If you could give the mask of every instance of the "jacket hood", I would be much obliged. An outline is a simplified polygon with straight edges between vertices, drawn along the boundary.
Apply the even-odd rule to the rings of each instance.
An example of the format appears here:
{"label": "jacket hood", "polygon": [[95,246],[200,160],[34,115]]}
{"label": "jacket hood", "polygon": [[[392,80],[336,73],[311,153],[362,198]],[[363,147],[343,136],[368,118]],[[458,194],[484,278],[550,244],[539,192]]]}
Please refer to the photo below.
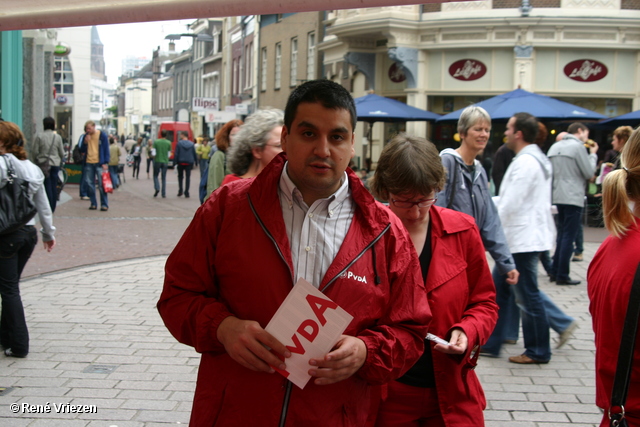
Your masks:
{"label": "jacket hood", "polygon": [[[445,154],[452,155],[456,160],[456,161],[462,165],[465,165],[465,163],[461,156],[455,149],[451,148],[446,148],[440,152],[440,156],[445,155]],[[477,166],[481,166],[481,163],[476,159],[474,159],[474,164]]]}
{"label": "jacket hood", "polygon": [[552,174],[552,165],[548,158],[541,150],[538,145],[534,144],[530,144],[525,147],[518,153],[516,157],[525,154],[533,156],[537,160],[541,167],[544,173],[546,179],[550,178]]}

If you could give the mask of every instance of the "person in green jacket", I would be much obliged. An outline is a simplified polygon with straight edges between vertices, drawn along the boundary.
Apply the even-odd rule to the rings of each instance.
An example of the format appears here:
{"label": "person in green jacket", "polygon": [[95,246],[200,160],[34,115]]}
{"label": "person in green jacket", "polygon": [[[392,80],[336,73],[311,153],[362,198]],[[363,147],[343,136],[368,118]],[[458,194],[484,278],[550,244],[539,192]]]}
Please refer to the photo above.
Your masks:
{"label": "person in green jacket", "polygon": [[230,173],[226,164],[226,152],[231,144],[233,136],[238,132],[239,128],[243,123],[241,120],[234,119],[226,123],[215,135],[215,139],[218,150],[210,157],[207,184],[207,195],[204,200],[208,199],[209,195],[218,188],[226,175]]}
{"label": "person in green jacket", "polygon": [[167,130],[161,130],[161,138],[154,141],[152,151],[152,155],[155,150],[154,163],[154,167],[153,171],[154,175],[154,185],[155,191],[153,197],[156,197],[160,191],[160,185],[158,175],[162,172],[162,197],[166,199],[166,176],[168,165],[169,152],[171,149],[171,142],[166,139],[167,134]]}

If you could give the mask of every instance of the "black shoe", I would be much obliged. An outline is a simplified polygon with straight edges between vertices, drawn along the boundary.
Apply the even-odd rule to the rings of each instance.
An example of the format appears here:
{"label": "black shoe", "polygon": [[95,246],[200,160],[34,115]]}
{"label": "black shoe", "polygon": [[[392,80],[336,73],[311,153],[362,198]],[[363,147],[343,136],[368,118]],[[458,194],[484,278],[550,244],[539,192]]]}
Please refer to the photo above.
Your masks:
{"label": "black shoe", "polygon": [[184,193],[184,197],[187,198],[189,198],[190,197],[188,193]]}
{"label": "black shoe", "polygon": [[166,198],[166,195],[162,195],[162,198]]}
{"label": "black shoe", "polygon": [[570,278],[569,278],[565,280],[557,280],[556,284],[559,285],[578,285],[582,282],[578,280],[573,280]]}
{"label": "black shoe", "polygon": [[556,277],[552,275],[549,275],[549,280],[550,282],[554,282],[556,281]]}
{"label": "black shoe", "polygon": [[155,198],[159,194],[159,190],[155,190],[153,197]]}
{"label": "black shoe", "polygon": [[12,348],[7,348],[4,352],[5,356],[10,357],[21,358],[25,358],[27,355],[27,353],[21,354],[14,353],[11,349]]}
{"label": "black shoe", "polygon": [[177,194],[177,197],[181,197],[183,194],[181,191]]}

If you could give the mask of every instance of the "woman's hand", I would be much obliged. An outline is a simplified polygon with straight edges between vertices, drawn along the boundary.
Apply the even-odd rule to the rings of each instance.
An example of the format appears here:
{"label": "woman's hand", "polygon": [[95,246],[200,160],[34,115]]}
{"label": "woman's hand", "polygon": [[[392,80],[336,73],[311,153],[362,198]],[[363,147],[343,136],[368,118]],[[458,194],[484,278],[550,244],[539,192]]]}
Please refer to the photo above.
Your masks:
{"label": "woman's hand", "polygon": [[50,241],[43,241],[44,249],[48,251],[46,252],[51,252],[51,250],[55,247],[56,243],[55,239]]}
{"label": "woman's hand", "polygon": [[450,340],[449,341],[450,345],[436,344],[434,348],[436,350],[446,354],[463,354],[466,352],[468,345],[468,338],[462,329],[458,328],[454,328],[452,331]]}

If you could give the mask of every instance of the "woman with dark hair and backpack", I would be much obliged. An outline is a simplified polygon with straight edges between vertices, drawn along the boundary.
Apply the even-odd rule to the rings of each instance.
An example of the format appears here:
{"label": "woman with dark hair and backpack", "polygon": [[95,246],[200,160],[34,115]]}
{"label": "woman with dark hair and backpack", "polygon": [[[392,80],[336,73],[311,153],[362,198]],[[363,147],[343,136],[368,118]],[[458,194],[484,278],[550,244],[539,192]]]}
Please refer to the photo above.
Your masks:
{"label": "woman with dark hair and backpack", "polygon": [[[29,349],[29,336],[19,289],[20,276],[37,242],[37,234],[34,218],[25,225],[15,230],[0,234],[0,293],[2,300],[2,312],[0,320],[0,343],[7,357],[27,357]],[[55,228],[52,222],[52,214],[44,186],[44,176],[40,168],[28,160],[23,145],[24,137],[18,126],[13,123],[2,121],[0,125],[0,188],[6,187],[10,168],[16,176],[28,182],[28,195],[35,204],[38,212],[45,250],[51,251],[56,244],[54,236]]]}

